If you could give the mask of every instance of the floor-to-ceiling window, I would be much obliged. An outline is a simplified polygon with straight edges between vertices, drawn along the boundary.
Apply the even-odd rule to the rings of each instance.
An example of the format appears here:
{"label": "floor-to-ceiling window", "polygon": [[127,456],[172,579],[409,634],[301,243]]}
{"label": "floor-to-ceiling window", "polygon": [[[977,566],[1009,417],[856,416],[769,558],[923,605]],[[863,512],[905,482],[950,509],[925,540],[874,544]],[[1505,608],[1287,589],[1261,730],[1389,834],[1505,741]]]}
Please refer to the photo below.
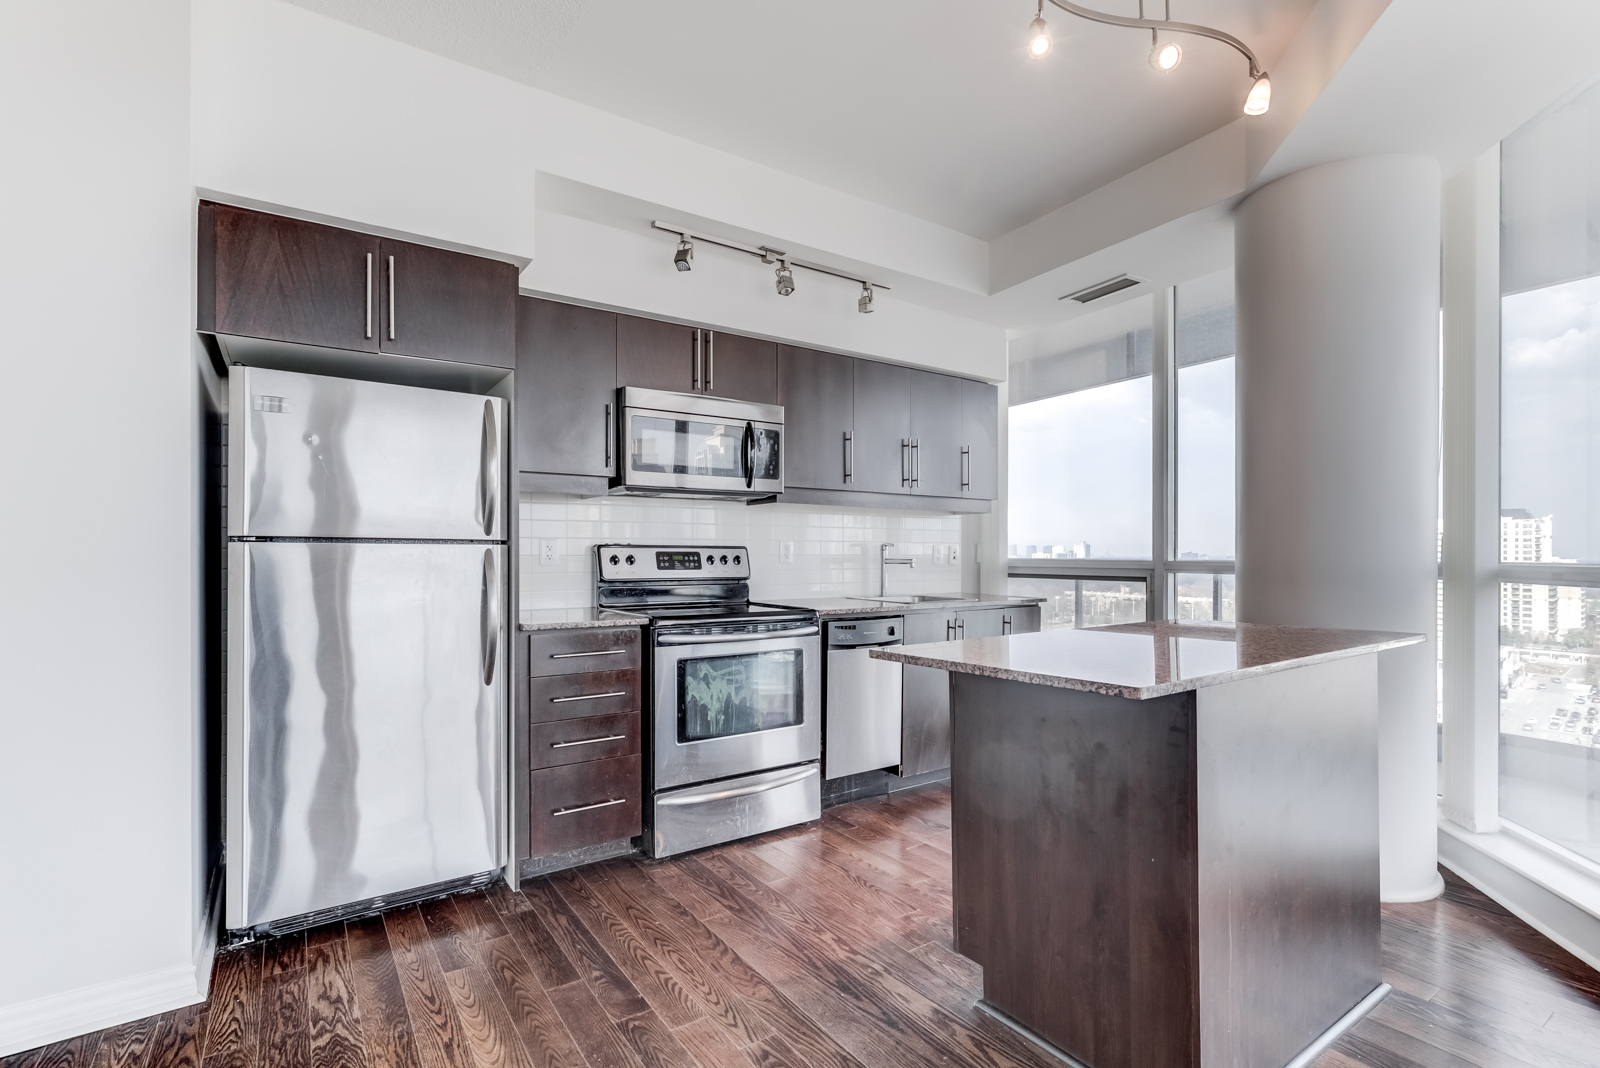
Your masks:
{"label": "floor-to-ceiling window", "polygon": [[1513,134],[1501,150],[1500,599],[1500,812],[1502,819],[1593,862],[1600,863],[1600,635],[1600,86],[1594,87]]}
{"label": "floor-to-ceiling window", "polygon": [[1156,618],[1206,622],[1234,619],[1234,322],[1232,269],[1174,287],[1145,293],[1013,342],[1009,383],[1007,521],[1011,592],[1045,597],[1044,627],[1086,627]]}

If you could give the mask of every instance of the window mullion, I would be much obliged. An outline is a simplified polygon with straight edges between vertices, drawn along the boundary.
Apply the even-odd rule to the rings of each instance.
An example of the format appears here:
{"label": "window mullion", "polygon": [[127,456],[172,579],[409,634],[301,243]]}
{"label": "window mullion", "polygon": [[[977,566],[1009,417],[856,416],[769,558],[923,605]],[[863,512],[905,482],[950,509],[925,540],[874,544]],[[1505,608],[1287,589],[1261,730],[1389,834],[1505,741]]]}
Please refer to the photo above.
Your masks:
{"label": "window mullion", "polygon": [[1174,459],[1176,438],[1175,311],[1175,287],[1167,286],[1154,293],[1152,341],[1152,580],[1147,591],[1147,613],[1150,619],[1166,619],[1173,615],[1173,563],[1175,554],[1176,472]]}

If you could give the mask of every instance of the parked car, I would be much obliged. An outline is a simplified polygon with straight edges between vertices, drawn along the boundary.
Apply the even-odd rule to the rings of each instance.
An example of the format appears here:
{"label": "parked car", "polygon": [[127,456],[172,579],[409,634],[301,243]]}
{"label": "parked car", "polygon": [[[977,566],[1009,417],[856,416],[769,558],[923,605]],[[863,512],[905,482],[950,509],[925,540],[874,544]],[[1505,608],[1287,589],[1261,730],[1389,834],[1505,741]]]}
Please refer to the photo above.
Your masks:
{"label": "parked car", "polygon": [[1524,723],[1521,729],[1526,732],[1530,732],[1534,730],[1537,724],[1536,718],[1529,717]]}

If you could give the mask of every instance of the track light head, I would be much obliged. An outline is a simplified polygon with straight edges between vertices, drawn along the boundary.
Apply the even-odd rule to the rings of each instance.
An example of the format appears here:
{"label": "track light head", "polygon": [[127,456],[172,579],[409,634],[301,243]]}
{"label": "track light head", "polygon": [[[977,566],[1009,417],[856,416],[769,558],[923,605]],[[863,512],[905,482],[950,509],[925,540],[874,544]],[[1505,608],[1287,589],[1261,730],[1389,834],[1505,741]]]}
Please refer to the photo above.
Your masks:
{"label": "track light head", "polygon": [[1267,73],[1261,73],[1256,79],[1248,94],[1243,108],[1244,114],[1253,116],[1265,114],[1269,110],[1271,95],[1271,84]]}
{"label": "track light head", "polygon": [[1160,72],[1169,72],[1177,68],[1182,61],[1183,55],[1181,47],[1175,42],[1169,42],[1162,44],[1155,40],[1155,31],[1152,31],[1153,45],[1149,58],[1151,66]]}
{"label": "track light head", "polygon": [[674,255],[674,266],[680,272],[686,272],[692,270],[693,244],[686,238],[682,238]]}
{"label": "track light head", "polygon": [[780,260],[776,273],[776,288],[779,295],[785,297],[790,295],[796,290],[792,271],[786,262]]}
{"label": "track light head", "polygon": [[858,299],[858,312],[864,314],[870,314],[875,310],[873,305],[874,293],[871,285],[867,283],[863,283],[862,293]]}
{"label": "track light head", "polygon": [[1051,50],[1053,42],[1042,12],[1033,20],[1029,28],[1028,51],[1029,55],[1034,58],[1040,58],[1048,54]]}

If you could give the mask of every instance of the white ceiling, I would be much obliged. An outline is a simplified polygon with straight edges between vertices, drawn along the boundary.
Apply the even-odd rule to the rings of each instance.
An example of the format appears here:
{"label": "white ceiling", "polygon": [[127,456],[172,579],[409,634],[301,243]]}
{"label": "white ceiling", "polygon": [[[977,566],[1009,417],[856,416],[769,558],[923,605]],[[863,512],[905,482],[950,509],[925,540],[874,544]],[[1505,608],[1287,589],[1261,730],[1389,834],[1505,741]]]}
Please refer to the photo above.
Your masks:
{"label": "white ceiling", "polygon": [[[1139,31],[1096,25],[1047,9],[1057,46],[1042,62],[1026,58],[1023,42],[1035,8],[1029,0],[796,0],[787,4],[713,0],[290,0],[299,6],[686,138],[877,202],[987,240],[1014,229],[1237,118],[1248,84],[1244,59],[1219,43],[1184,37],[1185,60],[1176,73],[1160,74],[1146,64],[1150,39]],[[1172,18],[1214,25],[1245,40],[1270,70],[1314,4],[1312,0],[1173,0]],[[1137,0],[1098,0],[1102,10],[1136,15]]]}

